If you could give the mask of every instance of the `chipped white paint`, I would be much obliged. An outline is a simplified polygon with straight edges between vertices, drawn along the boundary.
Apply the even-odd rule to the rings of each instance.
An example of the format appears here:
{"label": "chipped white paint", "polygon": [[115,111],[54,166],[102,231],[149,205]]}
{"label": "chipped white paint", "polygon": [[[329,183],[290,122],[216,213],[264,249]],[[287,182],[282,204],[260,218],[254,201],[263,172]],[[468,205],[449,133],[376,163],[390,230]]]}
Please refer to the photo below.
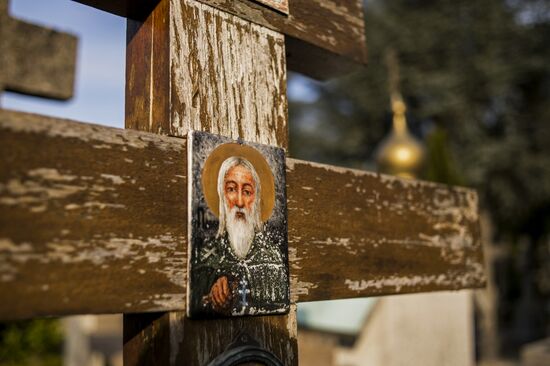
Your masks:
{"label": "chipped white paint", "polygon": [[[11,263],[16,266],[30,263],[53,264],[57,263],[68,264],[79,264],[90,263],[99,267],[124,259],[129,269],[134,267],[136,272],[140,270],[139,264],[144,261],[157,263],[161,262],[154,268],[158,273],[166,277],[170,282],[179,287],[185,287],[186,257],[184,251],[178,251],[178,248],[182,248],[185,242],[185,238],[169,235],[162,235],[157,237],[141,238],[122,238],[112,237],[107,233],[103,236],[88,240],[58,239],[35,247],[30,243],[15,243],[9,238],[0,238],[0,253],[9,251],[8,256],[0,256],[0,264]],[[2,273],[2,267],[0,267],[0,276]]]}
{"label": "chipped white paint", "polygon": [[[477,196],[474,190],[420,181],[410,181],[357,170],[333,167],[326,165],[287,159],[287,176],[289,200],[289,254],[291,270],[293,300],[308,301],[325,299],[327,295],[325,288],[329,288],[329,296],[341,298],[384,293],[383,294],[481,286],[482,264],[478,263],[479,241],[477,230]],[[385,271],[395,268],[394,274],[387,276],[375,276],[376,268]],[[436,268],[448,268],[443,276],[431,276]],[[318,215],[318,209],[330,207],[326,215]],[[407,252],[411,255],[411,263],[407,263]],[[469,259],[473,261],[472,266],[464,265]],[[311,284],[319,284],[318,289],[312,288]],[[310,266],[318,271],[312,275]],[[315,281],[325,279],[323,285]]]}
{"label": "chipped white paint", "polygon": [[422,276],[418,275],[410,276],[402,276],[396,275],[383,278],[366,280],[365,279],[357,280],[345,279],[344,283],[349,290],[356,292],[365,292],[372,289],[381,290],[389,287],[394,289],[392,292],[397,293],[401,292],[404,288],[425,287],[432,285],[458,287],[457,284],[466,274],[462,274],[459,276],[451,276],[445,273],[436,275],[428,275]]}
{"label": "chipped white paint", "polygon": [[297,305],[295,304],[291,304],[289,314],[287,318],[287,330],[290,338],[295,339],[297,339],[298,334],[297,325],[297,320],[296,316],[297,312]]}
{"label": "chipped white paint", "polygon": [[5,183],[0,183],[0,204],[7,205],[25,205],[33,203],[43,202],[49,199],[62,199],[84,190],[85,186],[54,183],[50,185],[45,184],[40,180],[27,180],[11,179]]}
{"label": "chipped white paint", "polygon": [[93,145],[91,146],[95,149],[110,149],[112,148],[111,145],[103,144],[99,144],[95,145]]}
{"label": "chipped white paint", "polygon": [[347,250],[353,252],[352,247],[353,249],[353,246],[350,238],[335,238],[327,237],[327,238],[319,240],[312,240],[311,242],[317,245],[319,248],[323,248],[325,246],[331,246],[342,247]]}
{"label": "chipped white paint", "polygon": [[169,365],[172,366],[176,366],[176,358],[179,352],[179,348],[182,343],[183,345],[184,329],[184,313],[178,312],[170,312],[169,315],[169,325],[170,352]]}
{"label": "chipped white paint", "polygon": [[23,252],[27,252],[31,250],[32,250],[32,246],[28,243],[24,243],[16,244],[12,242],[9,238],[0,238],[0,252],[8,252],[12,254]]}
{"label": "chipped white paint", "polygon": [[28,175],[31,177],[36,177],[41,178],[45,180],[56,181],[65,181],[69,182],[75,180],[77,177],[73,175],[65,174],[60,174],[57,169],[49,168],[39,168],[28,171]]}
{"label": "chipped white paint", "polygon": [[171,0],[170,46],[172,78],[171,88],[175,88],[175,92],[171,92],[171,105],[179,106],[172,109],[171,124],[171,134],[184,137],[189,129],[206,131],[234,138],[240,137],[248,141],[279,146],[286,141],[278,141],[277,131],[286,136],[286,115],[287,103],[284,89],[286,80],[284,37],[280,34],[206,5],[186,0]]}
{"label": "chipped white paint", "polygon": [[310,289],[314,289],[318,287],[318,284],[312,283],[310,282],[300,281],[296,275],[291,274],[290,279],[290,295],[291,303],[296,303],[301,296],[308,295]]}
{"label": "chipped white paint", "polygon": [[288,158],[286,160],[286,169],[287,173],[289,173],[293,172],[295,168],[295,164],[304,162],[299,160]]}
{"label": "chipped white paint", "polygon": [[471,286],[472,284],[481,283],[486,283],[487,279],[483,263],[475,261],[472,258],[468,257],[465,260],[465,264],[466,270],[461,283],[463,287]]}
{"label": "chipped white paint", "polygon": [[124,184],[125,182],[121,177],[117,175],[107,174],[101,174],[101,177],[106,179],[110,180],[116,185]]}
{"label": "chipped white paint", "polygon": [[130,130],[124,130],[113,128],[61,119],[52,118],[24,113],[5,110],[0,110],[0,129],[29,133],[43,134],[48,137],[53,137],[74,138],[86,142],[104,144],[123,149],[134,148],[142,149],[148,147],[151,143],[156,148],[165,151],[185,151],[185,142],[181,139]]}
{"label": "chipped white paint", "polygon": [[53,168],[40,168],[27,171],[26,178],[21,179],[13,178],[4,183],[0,183],[0,205],[28,207],[31,212],[38,213],[44,212],[52,201],[65,199],[73,195],[85,192],[88,197],[88,201],[82,204],[68,203],[63,207],[67,210],[86,209],[125,208],[124,204],[97,201],[93,200],[96,192],[99,193],[110,191],[115,195],[116,186],[125,183],[123,179],[117,175],[105,174],[99,174],[108,185],[100,185],[95,183],[98,179],[91,176],[80,176],[63,173]]}
{"label": "chipped white paint", "polygon": [[[477,199],[474,191],[426,183],[411,184],[392,178],[387,179],[376,174],[287,159],[288,178],[300,177],[299,184],[289,185],[289,217],[300,217],[302,221],[289,220],[291,234],[289,255],[292,274],[292,300],[318,298],[320,292],[324,296],[332,290],[338,296],[353,296],[353,288],[367,287],[361,294],[377,293],[376,282],[361,282],[364,277],[358,274],[356,280],[348,278],[357,274],[336,270],[328,291],[314,290],[323,285],[316,280],[320,274],[308,274],[311,264],[311,255],[317,255],[315,265],[319,269],[319,261],[329,264],[333,253],[358,254],[357,258],[366,258],[367,251],[382,249],[392,244],[408,248],[412,246],[439,248],[442,255],[434,254],[434,259],[454,266],[457,276],[447,279],[425,278],[420,268],[414,268],[399,278],[390,276],[386,281],[388,292],[396,292],[406,287],[419,289],[431,280],[435,285],[448,286],[450,282],[458,287],[479,284],[483,274],[483,267],[469,256],[479,245],[474,223],[477,219]],[[33,244],[1,242],[0,277],[3,281],[17,281],[18,264],[49,263],[54,265],[67,262],[78,265],[92,264],[100,269],[112,267],[117,259],[137,256],[142,262],[125,263],[125,268],[138,274],[147,269],[143,277],[160,275],[184,291],[185,285],[185,253],[177,247],[157,251],[159,242],[166,244],[158,234],[151,240],[137,236],[119,237],[101,233],[87,242],[71,239],[67,229],[57,228],[58,238],[48,240],[44,258],[34,252],[40,249]],[[84,176],[52,164],[31,169],[15,177],[9,176],[0,183],[0,205],[21,205],[34,213],[48,215],[48,207],[57,200],[69,197],[63,204],[67,215],[81,215],[76,210],[82,210],[82,220],[90,220],[102,209],[127,210],[124,206],[117,203],[116,196],[126,184],[137,191],[152,189],[136,178],[112,171],[93,171]],[[338,195],[327,196],[319,187],[330,185],[331,177],[342,179],[337,192],[357,195],[357,200],[350,207],[340,207],[337,200]],[[316,212],[315,203],[321,196],[332,199],[333,217],[339,219],[340,225],[321,220]],[[403,226],[410,216],[423,227],[419,230],[411,230],[406,234],[394,233],[386,218],[391,217]],[[136,134],[135,144],[151,145],[164,144],[162,136]],[[160,297],[143,301],[156,301],[156,305],[149,303],[151,307],[160,308],[166,304],[174,304],[181,300]],[[168,159],[161,157],[135,161],[141,165],[148,164],[151,170]],[[0,130],[36,129],[32,121],[26,126],[4,127],[8,124],[0,118]],[[117,150],[124,147],[126,136],[121,136],[119,143],[107,143]],[[185,146],[184,140],[164,138],[178,148]],[[96,126],[76,125],[65,130],[84,128],[96,133]],[[363,224],[363,217],[382,226],[370,228]],[[186,241],[177,235],[168,234],[173,243]],[[50,125],[41,131],[50,137]],[[15,245],[19,245],[17,253],[8,252]],[[5,262],[6,255],[18,260]],[[350,281],[360,281],[343,285],[346,278]],[[172,185],[171,179],[166,179],[167,185]],[[112,133],[120,130],[104,129]],[[313,175],[318,167],[323,170]],[[172,253],[168,259],[164,253]],[[171,158],[175,154],[165,154]],[[6,116],[3,110],[0,117]],[[147,242],[148,247],[140,246]],[[62,129],[59,134],[67,133]]]}
{"label": "chipped white paint", "polygon": [[122,209],[126,207],[125,205],[121,204],[117,204],[102,202],[93,201],[89,201],[81,205],[76,204],[72,203],[73,204],[67,204],[64,208],[67,210],[73,210],[85,208],[97,208],[101,210],[107,208]]}
{"label": "chipped white paint", "polygon": [[465,196],[468,208],[464,213],[465,218],[471,221],[478,221],[480,220],[479,215],[479,209],[478,196],[475,191],[471,190],[467,192],[466,192]]}
{"label": "chipped white paint", "polygon": [[317,168],[326,170],[332,172],[346,174],[348,173],[354,176],[361,177],[367,175],[374,176],[378,175],[375,173],[354,169],[339,167],[323,164],[315,162],[304,161],[296,159],[287,159],[286,162],[287,167],[287,171],[291,171],[295,169],[297,165],[301,165],[308,166],[312,168]]}
{"label": "chipped white paint", "polygon": [[288,5],[288,0],[255,0],[258,2],[262,3],[266,5],[282,12],[288,15],[288,10],[289,12]]}
{"label": "chipped white paint", "polygon": [[294,247],[289,245],[288,251],[289,261],[289,265],[291,269],[297,270],[302,268],[299,261],[303,258],[301,258],[297,256],[297,248]]}

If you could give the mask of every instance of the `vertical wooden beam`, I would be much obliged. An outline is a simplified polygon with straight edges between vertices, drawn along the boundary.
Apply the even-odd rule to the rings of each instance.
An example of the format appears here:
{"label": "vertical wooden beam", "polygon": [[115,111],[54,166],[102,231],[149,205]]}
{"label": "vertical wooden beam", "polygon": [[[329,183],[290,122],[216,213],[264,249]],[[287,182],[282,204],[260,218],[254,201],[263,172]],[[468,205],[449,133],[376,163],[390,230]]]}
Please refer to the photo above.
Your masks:
{"label": "vertical wooden beam", "polygon": [[198,2],[186,1],[163,0],[144,22],[128,21],[128,29],[126,115],[126,127],[146,131],[183,137],[189,129],[207,131],[227,136],[286,148],[288,132],[287,122],[286,77],[284,38],[281,34]]}
{"label": "vertical wooden beam", "polygon": [[[144,21],[128,21],[127,75],[126,100],[126,127],[146,131],[183,137],[189,129],[200,130],[286,148],[288,144],[285,53],[283,35],[193,0],[162,0]],[[224,350],[240,332],[244,331],[288,365],[297,365],[296,314],[294,305],[289,315],[212,320],[188,320],[183,313],[171,313],[124,315],[124,365],[129,366],[157,364],[166,365],[205,365]],[[186,249],[187,243],[177,243]]]}

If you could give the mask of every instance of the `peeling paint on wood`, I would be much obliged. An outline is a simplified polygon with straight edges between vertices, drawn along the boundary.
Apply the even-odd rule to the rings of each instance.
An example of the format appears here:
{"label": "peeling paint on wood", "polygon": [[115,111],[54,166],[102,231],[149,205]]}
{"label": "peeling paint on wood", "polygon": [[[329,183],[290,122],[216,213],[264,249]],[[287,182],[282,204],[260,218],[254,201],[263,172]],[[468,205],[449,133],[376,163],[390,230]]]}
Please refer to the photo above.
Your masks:
{"label": "peeling paint on wood", "polygon": [[124,130],[60,119],[55,119],[28,113],[22,113],[6,110],[0,110],[0,128],[7,131],[40,135],[49,138],[75,139],[79,142],[88,143],[96,150],[98,145],[109,146],[109,149],[118,148],[126,152],[129,148],[140,149],[145,149],[152,146],[162,151],[169,151],[178,152],[186,148],[181,139],[175,139],[163,136],[129,130]]}
{"label": "peeling paint on wood", "polygon": [[251,1],[245,0],[228,1],[224,0],[198,0],[204,3],[284,34],[287,51],[287,61],[289,69],[320,79],[325,79],[336,76],[347,74],[365,65],[367,56],[366,46],[363,2],[359,0],[292,0],[289,4],[289,16],[279,14]]}
{"label": "peeling paint on wood", "polygon": [[[163,0],[144,22],[129,22],[127,58],[127,110],[126,127],[179,136],[186,134],[189,128],[281,147],[287,147],[287,113],[285,56],[283,36],[272,31],[194,1]],[[228,346],[241,329],[250,329],[251,333],[263,346],[276,354],[289,366],[297,365],[297,341],[288,330],[288,319],[295,316],[295,308],[293,313],[284,316],[237,319],[210,320],[204,323],[187,319],[182,313],[174,312],[151,318],[148,314],[126,315],[124,320],[125,334],[124,361],[126,366],[157,364],[178,365],[203,365],[214,358]]]}
{"label": "peeling paint on wood", "polygon": [[269,7],[277,10],[282,12],[283,13],[288,15],[289,8],[288,7],[288,0],[254,0],[257,2],[265,5]]}
{"label": "peeling paint on wood", "polygon": [[287,115],[285,49],[283,36],[273,31],[225,13],[209,6],[192,1],[165,0],[161,2],[145,22],[129,21],[127,61],[127,123],[130,128],[176,136],[185,136],[189,129],[211,132],[222,135],[287,148]]}
{"label": "peeling paint on wood", "polygon": [[[0,303],[1,318],[88,312],[126,312],[164,310],[184,310],[185,298],[186,198],[186,145],[184,139],[84,124],[16,112],[0,111],[0,152],[2,156],[0,170],[0,294],[15,299],[28,298],[28,307],[15,300]],[[425,182],[401,180],[376,174],[287,159],[287,189],[289,220],[289,254],[292,300],[296,302],[482,286],[484,280],[478,222],[477,197],[474,191]],[[96,144],[109,145],[109,149],[94,149]]]}
{"label": "peeling paint on wood", "polygon": [[239,137],[245,140],[278,146],[282,142],[281,137],[286,135],[286,98],[279,97],[286,93],[286,70],[284,60],[284,43],[282,35],[220,11],[209,6],[185,1],[171,0],[170,53],[172,73],[171,81],[172,95],[171,135],[184,136],[189,129],[207,131],[235,139]]}
{"label": "peeling paint on wood", "polygon": [[485,282],[481,257],[477,196],[474,191],[458,187],[450,187],[428,182],[406,180],[367,172],[287,159],[287,189],[289,213],[289,236],[292,294],[292,301],[308,301],[414,292],[419,292],[482,286]]}
{"label": "peeling paint on wood", "polygon": [[[246,20],[285,35],[285,41],[287,48],[287,62],[290,69],[321,79],[349,73],[353,70],[365,65],[367,56],[364,26],[364,12],[362,0],[291,0],[289,4],[289,15],[277,12],[251,0],[199,0],[204,4],[215,7],[225,12],[237,16],[233,18]],[[164,0],[107,0],[78,0],[76,1],[136,20],[145,19],[143,15],[148,14],[157,6],[164,6]]]}
{"label": "peeling paint on wood", "polygon": [[[16,112],[0,111],[0,253],[0,311],[2,319],[45,315],[62,315],[76,313],[102,313],[130,311],[149,311],[184,308],[185,302],[186,234],[181,228],[186,221],[185,192],[177,187],[186,187],[185,140],[72,122]],[[96,145],[110,146],[108,149],[95,149]]]}

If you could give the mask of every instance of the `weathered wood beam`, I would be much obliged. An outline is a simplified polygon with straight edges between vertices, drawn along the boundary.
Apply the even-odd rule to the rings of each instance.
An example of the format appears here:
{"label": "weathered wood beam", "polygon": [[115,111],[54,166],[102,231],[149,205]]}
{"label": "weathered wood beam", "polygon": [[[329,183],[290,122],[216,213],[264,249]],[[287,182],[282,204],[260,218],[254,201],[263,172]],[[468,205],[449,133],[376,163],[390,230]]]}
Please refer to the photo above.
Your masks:
{"label": "weathered wood beam", "polygon": [[[1,319],[79,313],[144,312],[185,309],[186,243],[186,140],[145,133],[78,123],[16,112],[0,111],[0,276],[0,310]],[[477,199],[475,191],[424,182],[403,180],[376,174],[287,159],[287,182],[292,302],[478,287],[484,283],[478,222]]]}
{"label": "weathered wood beam", "polygon": [[190,128],[260,143],[286,147],[288,130],[287,121],[286,74],[283,37],[277,33],[195,1],[166,0],[161,2],[144,22],[128,21],[126,108],[126,127],[134,129],[177,136],[185,136]]}
{"label": "weathered wood beam", "polygon": [[[201,2],[243,19],[284,34],[287,53],[288,68],[321,80],[347,73],[366,65],[366,46],[364,24],[363,2],[359,0],[290,0],[290,15],[285,15],[251,0],[198,0]],[[155,6],[163,6],[161,0],[141,0],[137,1],[119,0],[115,1],[97,0],[75,0],[81,3],[136,20],[143,21]],[[175,25],[170,22],[166,22],[166,30]]]}
{"label": "weathered wood beam", "polygon": [[186,226],[186,157],[185,140],[48,118],[16,112],[0,111],[0,245],[0,318],[9,318],[86,313],[114,313],[185,308]]}
{"label": "weathered wood beam", "polygon": [[285,34],[285,42],[287,49],[287,65],[290,70],[296,71],[318,79],[326,79],[340,75],[348,74],[366,64],[367,54],[366,48],[363,0],[289,0],[290,12],[288,16],[274,11],[253,1],[245,0],[199,0],[208,4],[253,22],[275,30]]}
{"label": "weathered wood beam", "polygon": [[0,0],[0,92],[6,90],[36,96],[65,100],[73,96],[75,72],[77,39],[74,35],[53,30],[12,18],[8,15],[8,0]]}
{"label": "weathered wood beam", "polygon": [[483,262],[481,256],[477,194],[473,190],[421,181],[401,179],[389,176],[288,159],[287,172],[291,274],[293,301],[309,301],[458,289],[482,286],[484,282]]}
{"label": "weathered wood beam", "polygon": [[[126,128],[183,136],[191,129],[216,133],[226,136],[283,147],[288,145],[285,48],[282,34],[193,0],[163,0],[145,20],[128,22]],[[241,330],[245,330],[265,349],[270,351],[288,366],[297,366],[296,307],[292,307],[287,315],[223,319],[212,319],[207,322],[187,319],[183,312],[166,313],[153,320],[146,314],[124,315],[124,328],[140,330],[134,334],[124,333],[124,366],[151,365],[151,360],[164,359],[161,364],[176,365],[202,366],[217,356],[233,342]]]}
{"label": "weathered wood beam", "polygon": [[[125,345],[124,350],[124,361],[126,365],[207,365],[212,359],[211,355],[219,355],[226,349],[227,345],[233,342],[239,333],[244,332],[258,342],[262,348],[268,349],[280,358],[284,365],[295,365],[297,361],[295,355],[297,344],[292,345],[293,349],[288,349],[288,339],[297,340],[296,305],[291,305],[290,314],[285,316],[280,315],[255,317],[199,320],[186,318],[183,312],[178,312],[125,315],[124,332]],[[196,337],[177,338],[184,330]]]}

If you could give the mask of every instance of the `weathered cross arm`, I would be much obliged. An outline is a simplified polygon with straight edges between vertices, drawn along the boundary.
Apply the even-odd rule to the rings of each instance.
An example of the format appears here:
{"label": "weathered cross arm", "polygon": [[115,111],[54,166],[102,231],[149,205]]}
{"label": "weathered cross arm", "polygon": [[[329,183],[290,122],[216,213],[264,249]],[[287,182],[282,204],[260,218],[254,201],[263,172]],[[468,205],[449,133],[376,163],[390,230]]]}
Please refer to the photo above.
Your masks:
{"label": "weathered cross arm", "polygon": [[[287,365],[297,365],[296,305],[284,316],[190,320],[184,316],[186,264],[186,140],[80,124],[13,112],[0,112],[0,169],[0,294],[5,301],[0,305],[0,317],[11,318],[53,314],[124,312],[124,365],[171,364],[204,365],[221,353],[242,330]],[[339,70],[349,71],[346,56],[355,64],[365,55],[361,1],[292,0],[288,17],[248,1],[180,0],[123,1],[87,0],[99,7],[135,18],[128,21],[127,45],[126,128],[183,137],[190,128],[285,148],[288,144],[286,85],[287,60],[298,70],[307,65],[308,75],[329,77]],[[322,299],[445,289],[479,285],[482,281],[474,192],[424,183],[411,183],[367,173],[296,161],[288,159],[289,238],[293,302]]]}
{"label": "weathered cross arm", "polygon": [[[0,319],[84,313],[122,313],[185,310],[187,218],[186,140],[130,130],[123,130],[9,111],[0,111],[0,290]],[[289,241],[292,301],[296,302],[482,286],[484,282],[479,234],[476,193],[470,190],[417,181],[413,182],[371,173],[287,159],[287,187],[289,218]]]}
{"label": "weathered cross arm", "polygon": [[75,36],[18,20],[10,17],[8,13],[8,0],[0,0],[0,92],[6,90],[43,97],[65,100],[73,96],[77,41]]}
{"label": "weathered cross arm", "polygon": [[[360,68],[366,64],[366,49],[363,8],[362,0],[289,0],[290,14],[286,15],[271,9],[252,0],[198,0],[201,2],[254,23],[284,34],[288,68],[318,79],[326,79],[343,74],[349,74],[351,70]],[[133,19],[140,20],[149,14],[162,0],[141,0],[137,1],[119,0],[115,1],[97,0],[74,0],[116,14]]]}

